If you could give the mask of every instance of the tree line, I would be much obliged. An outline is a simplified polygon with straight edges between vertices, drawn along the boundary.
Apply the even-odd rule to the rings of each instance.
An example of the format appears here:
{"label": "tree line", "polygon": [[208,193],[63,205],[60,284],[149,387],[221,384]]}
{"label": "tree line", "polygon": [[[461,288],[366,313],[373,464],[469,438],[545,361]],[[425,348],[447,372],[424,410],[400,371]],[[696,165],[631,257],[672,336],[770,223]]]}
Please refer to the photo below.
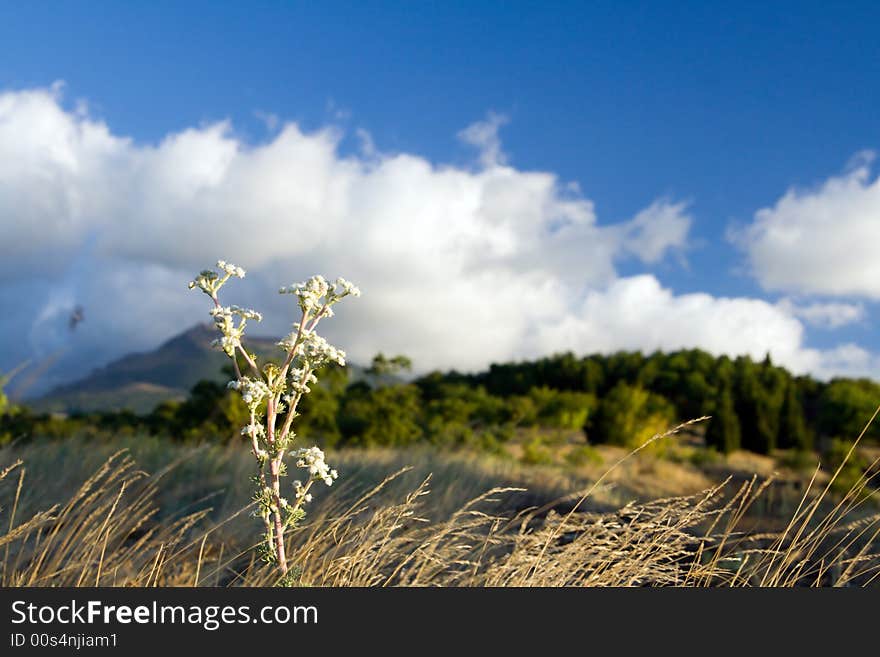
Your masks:
{"label": "tree line", "polygon": [[[349,369],[332,366],[322,373],[321,382],[302,404],[301,432],[327,445],[400,446],[423,442],[449,446],[468,445],[494,450],[525,427],[579,434],[586,443],[634,446],[680,421],[708,415],[712,418],[704,424],[706,445],[726,454],[740,448],[767,455],[778,448],[808,452],[834,440],[856,438],[880,401],[880,385],[869,379],[836,379],[825,383],[807,376],[795,376],[765,358],[757,362],[748,357],[715,357],[701,350],[683,350],[669,353],[626,352],[580,357],[567,353],[531,361],[495,364],[480,373],[436,372],[413,378],[407,377],[408,359],[377,356],[363,375],[354,380]],[[183,439],[232,438],[247,421],[244,405],[219,382],[200,381],[185,401],[165,401],[144,417],[125,411],[56,417],[34,414],[23,408],[1,414],[0,439],[93,430],[166,434]],[[880,440],[880,427],[871,425],[865,438]]]}

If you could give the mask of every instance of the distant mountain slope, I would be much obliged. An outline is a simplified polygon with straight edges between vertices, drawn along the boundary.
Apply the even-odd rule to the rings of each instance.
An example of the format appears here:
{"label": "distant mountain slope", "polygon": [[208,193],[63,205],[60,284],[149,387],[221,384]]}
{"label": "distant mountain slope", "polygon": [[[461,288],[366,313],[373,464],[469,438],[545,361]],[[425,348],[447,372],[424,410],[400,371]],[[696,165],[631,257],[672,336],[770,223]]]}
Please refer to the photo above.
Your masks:
{"label": "distant mountain slope", "polygon": [[[61,412],[129,409],[138,413],[149,412],[156,404],[169,399],[183,399],[193,385],[203,379],[222,381],[226,378],[220,369],[230,362],[225,355],[210,346],[217,333],[212,325],[204,324],[195,326],[165,342],[153,351],[130,354],[93,371],[83,379],[57,387],[38,399],[27,404],[36,410]],[[266,338],[249,338],[245,344],[259,355],[277,354],[276,339]]]}

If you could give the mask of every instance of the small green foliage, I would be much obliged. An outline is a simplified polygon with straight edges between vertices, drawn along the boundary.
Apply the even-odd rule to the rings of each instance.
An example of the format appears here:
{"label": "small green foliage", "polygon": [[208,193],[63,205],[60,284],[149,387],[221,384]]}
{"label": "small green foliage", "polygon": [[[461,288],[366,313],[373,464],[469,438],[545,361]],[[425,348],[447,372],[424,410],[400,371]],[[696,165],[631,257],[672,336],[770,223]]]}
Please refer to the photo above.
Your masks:
{"label": "small green foliage", "polygon": [[552,453],[548,447],[541,441],[540,437],[535,436],[524,445],[521,460],[524,464],[533,465],[548,465],[554,462]]}
{"label": "small green foliage", "polygon": [[810,451],[793,449],[785,451],[781,454],[779,459],[781,465],[796,471],[807,472],[815,470],[819,462],[817,455]]}
{"label": "small green foliage", "polygon": [[716,465],[724,462],[724,456],[712,446],[701,449],[693,449],[688,452],[686,460],[696,467],[701,468],[710,465]]}
{"label": "small green foliage", "polygon": [[288,588],[302,586],[302,574],[303,576],[302,568],[297,565],[289,567],[288,571],[278,579],[275,585],[277,587]]}
{"label": "small green foliage", "polygon": [[832,474],[838,473],[831,484],[833,490],[838,493],[844,494],[853,489],[863,478],[871,465],[867,458],[857,449],[852,449],[853,441],[840,438],[834,438],[830,442],[824,452],[823,467]]}
{"label": "small green foliage", "polygon": [[4,374],[0,374],[0,417],[18,411],[17,407],[12,404],[5,393],[4,389],[11,380],[16,374],[27,366],[27,362],[25,362],[16,367],[11,371]]}
{"label": "small green foliage", "polygon": [[575,467],[580,467],[586,465],[602,465],[604,460],[598,450],[589,445],[579,445],[574,447],[566,454],[565,459],[568,464]]}

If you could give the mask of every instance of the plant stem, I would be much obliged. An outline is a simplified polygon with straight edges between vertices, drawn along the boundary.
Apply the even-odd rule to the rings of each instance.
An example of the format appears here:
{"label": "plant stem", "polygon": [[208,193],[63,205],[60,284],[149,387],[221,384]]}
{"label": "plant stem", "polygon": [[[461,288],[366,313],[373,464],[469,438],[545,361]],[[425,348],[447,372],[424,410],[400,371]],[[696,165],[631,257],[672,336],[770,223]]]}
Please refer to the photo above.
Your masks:
{"label": "plant stem", "polygon": [[284,524],[282,520],[281,512],[280,475],[283,452],[274,453],[275,439],[275,424],[276,412],[274,401],[271,396],[267,403],[267,440],[271,448],[270,473],[270,483],[273,493],[274,508],[273,517],[275,531],[274,536],[277,562],[283,576],[287,574],[288,568],[286,560],[284,538]]}
{"label": "plant stem", "polygon": [[272,459],[270,462],[270,470],[271,484],[274,496],[275,504],[275,509],[273,513],[274,526],[275,530],[274,535],[276,553],[278,565],[283,575],[287,575],[288,567],[286,559],[284,539],[284,527],[281,516],[280,501],[280,473],[279,461]]}

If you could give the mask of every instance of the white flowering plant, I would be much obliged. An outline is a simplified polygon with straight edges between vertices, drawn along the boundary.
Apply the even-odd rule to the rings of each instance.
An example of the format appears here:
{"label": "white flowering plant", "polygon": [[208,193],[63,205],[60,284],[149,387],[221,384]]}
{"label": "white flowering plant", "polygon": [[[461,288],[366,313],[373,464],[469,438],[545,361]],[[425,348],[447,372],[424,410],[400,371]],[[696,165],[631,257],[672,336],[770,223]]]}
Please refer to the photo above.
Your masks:
{"label": "white flowering plant", "polygon": [[[360,289],[341,277],[331,284],[321,276],[314,276],[305,282],[280,288],[279,293],[296,296],[300,314],[291,331],[278,345],[283,351],[282,364],[268,363],[259,368],[255,354],[249,353],[241,342],[248,321],[260,322],[263,318],[259,312],[237,306],[222,306],[217,293],[231,278],[245,278],[246,271],[221,259],[217,264],[218,271],[204,269],[189,285],[190,289],[199,289],[210,297],[213,303],[210,313],[220,334],[213,344],[231,359],[235,377],[228,386],[239,393],[249,412],[249,422],[240,432],[248,441],[258,466],[254,480],[256,509],[254,514],[262,519],[266,533],[260,547],[264,560],[277,566],[280,572],[279,583],[286,585],[292,582],[292,572],[285,553],[285,536],[305,516],[304,505],[312,500],[312,487],[316,482],[331,486],[338,476],[337,471],[326,464],[324,452],[316,446],[293,448],[296,437],[293,427],[299,402],[317,381],[316,372],[330,362],[345,366],[345,352],[331,345],[315,332],[320,320],[333,316],[333,306],[344,298],[360,296]],[[303,480],[294,481],[291,500],[282,492],[281,481],[287,471],[285,459],[291,456],[297,467],[306,470]]]}

